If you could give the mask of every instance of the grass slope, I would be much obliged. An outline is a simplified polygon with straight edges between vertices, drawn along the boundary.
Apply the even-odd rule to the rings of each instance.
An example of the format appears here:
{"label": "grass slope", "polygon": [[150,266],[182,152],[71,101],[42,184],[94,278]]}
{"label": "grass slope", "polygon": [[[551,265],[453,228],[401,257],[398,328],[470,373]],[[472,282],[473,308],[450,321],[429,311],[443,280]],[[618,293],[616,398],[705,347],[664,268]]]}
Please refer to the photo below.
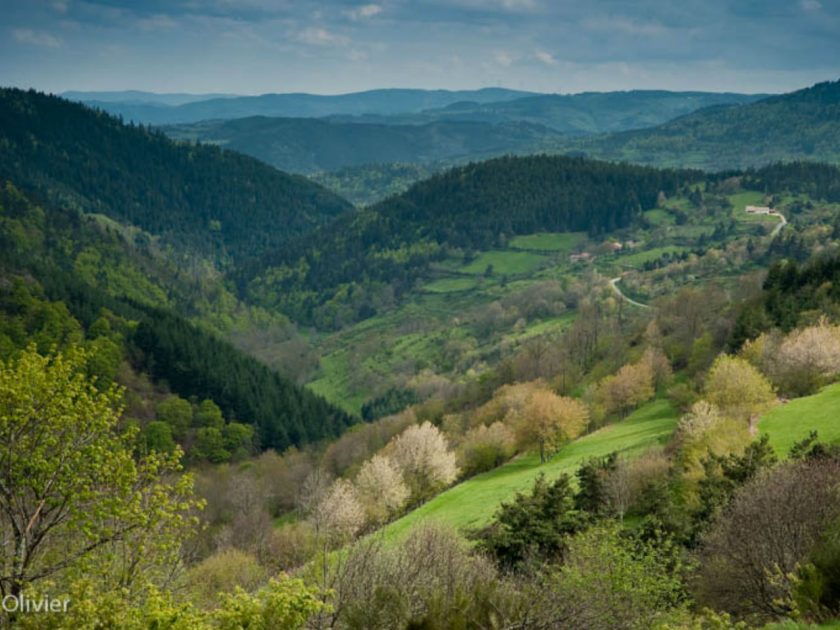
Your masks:
{"label": "grass slope", "polygon": [[567,445],[544,465],[540,465],[538,456],[534,454],[520,457],[498,468],[470,479],[442,493],[417,509],[386,527],[383,533],[387,539],[400,538],[422,521],[432,521],[449,525],[461,531],[486,524],[496,511],[500,503],[512,499],[516,493],[528,490],[541,472],[552,480],[563,473],[573,474],[581,462],[590,457],[603,456],[617,450],[625,454],[637,454],[664,441],[669,437],[677,423],[677,415],[667,400],[657,400],[644,406],[622,422],[607,426]]}
{"label": "grass slope", "polygon": [[793,445],[807,437],[812,430],[818,431],[819,439],[824,442],[840,442],[840,388],[840,382],[823,388],[818,394],[797,399],[776,407],[766,414],[759,423],[760,432],[769,434],[771,444],[780,456],[785,456]]}

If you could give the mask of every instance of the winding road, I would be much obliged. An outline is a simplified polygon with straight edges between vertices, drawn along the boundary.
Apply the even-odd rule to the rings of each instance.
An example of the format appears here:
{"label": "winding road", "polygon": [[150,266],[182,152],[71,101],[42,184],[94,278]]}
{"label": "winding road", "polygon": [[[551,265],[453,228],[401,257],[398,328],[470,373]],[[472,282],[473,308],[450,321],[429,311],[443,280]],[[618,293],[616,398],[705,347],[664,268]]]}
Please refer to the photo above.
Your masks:
{"label": "winding road", "polygon": [[770,214],[777,217],[781,220],[773,230],[770,235],[771,238],[774,238],[788,222],[784,216],[780,213],[777,210]]}
{"label": "winding road", "polygon": [[[610,286],[614,293],[622,300],[637,307],[647,309],[651,308],[650,306],[634,300],[625,295],[618,286],[618,284],[622,278],[621,276],[617,276],[609,281]],[[776,210],[769,214],[779,218],[779,222],[770,234],[770,238],[774,238],[788,222],[784,216]]]}
{"label": "winding road", "polygon": [[617,285],[620,280],[621,280],[621,276],[609,280],[609,283],[612,289],[616,294],[619,298],[625,301],[630,304],[641,308],[648,309],[650,308],[650,306],[639,302],[632,299],[628,297],[621,291]]}

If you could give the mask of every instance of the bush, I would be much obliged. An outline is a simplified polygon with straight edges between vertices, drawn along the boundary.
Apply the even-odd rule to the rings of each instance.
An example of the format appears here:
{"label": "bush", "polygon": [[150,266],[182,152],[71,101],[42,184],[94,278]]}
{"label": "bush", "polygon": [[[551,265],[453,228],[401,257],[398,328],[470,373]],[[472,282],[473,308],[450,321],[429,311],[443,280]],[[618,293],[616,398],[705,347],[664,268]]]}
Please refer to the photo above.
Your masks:
{"label": "bush", "polygon": [[465,475],[469,476],[492,469],[500,465],[512,457],[516,450],[515,437],[512,431],[502,422],[496,422],[489,426],[482,425],[467,432],[460,445],[459,452],[461,467]]}
{"label": "bush", "polygon": [[368,521],[374,523],[380,523],[401,510],[409,497],[410,491],[404,482],[401,471],[389,457],[381,455],[376,455],[363,465],[355,480],[355,486],[357,494],[366,512]]}
{"label": "bush", "polygon": [[678,548],[669,542],[644,543],[628,539],[616,524],[608,524],[592,528],[570,539],[563,566],[549,568],[539,584],[533,605],[534,627],[553,627],[586,630],[593,628],[628,629],[654,627],[680,611],[686,599],[682,576],[684,569]]}
{"label": "bush", "polygon": [[253,555],[234,549],[226,549],[212,555],[190,569],[186,577],[190,598],[199,608],[206,609],[214,606],[220,593],[232,593],[237,586],[252,592],[267,581],[268,574]]}

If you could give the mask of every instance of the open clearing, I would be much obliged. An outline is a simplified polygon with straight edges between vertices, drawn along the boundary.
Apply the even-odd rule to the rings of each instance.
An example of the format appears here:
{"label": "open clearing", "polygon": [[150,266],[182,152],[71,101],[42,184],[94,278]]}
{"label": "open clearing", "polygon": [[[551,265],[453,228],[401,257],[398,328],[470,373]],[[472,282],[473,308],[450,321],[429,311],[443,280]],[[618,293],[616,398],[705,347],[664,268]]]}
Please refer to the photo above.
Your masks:
{"label": "open clearing", "polygon": [[490,267],[493,275],[512,275],[528,273],[537,269],[547,258],[536,253],[505,250],[501,251],[488,251],[480,253],[477,258],[460,269],[461,273],[474,274],[484,274]]}
{"label": "open clearing", "polygon": [[623,421],[610,425],[568,444],[546,463],[540,466],[538,454],[521,456],[502,466],[472,478],[438,495],[430,501],[384,528],[383,533],[389,539],[400,538],[419,522],[434,522],[449,525],[461,531],[485,525],[492,517],[501,502],[510,500],[517,492],[528,491],[539,474],[544,473],[548,479],[553,479],[564,473],[573,474],[582,462],[590,457],[604,456],[614,451],[627,455],[637,455],[654,446],[664,443],[671,434],[677,422],[677,415],[667,400],[658,400],[645,405]]}
{"label": "open clearing", "polygon": [[780,456],[785,456],[795,443],[806,438],[812,430],[818,431],[820,441],[828,442],[840,442],[840,382],[826,387],[817,394],[793,400],[785,404],[777,406],[766,414],[759,423],[759,432],[769,434],[771,444]]}
{"label": "open clearing", "polygon": [[570,232],[568,233],[538,233],[527,235],[517,236],[509,241],[509,247],[517,249],[558,252],[571,252],[579,244],[586,239],[586,234],[583,232]]}
{"label": "open clearing", "polygon": [[476,288],[477,284],[475,278],[463,277],[457,277],[453,278],[442,278],[429,283],[423,286],[423,290],[432,293],[448,293],[468,291]]}

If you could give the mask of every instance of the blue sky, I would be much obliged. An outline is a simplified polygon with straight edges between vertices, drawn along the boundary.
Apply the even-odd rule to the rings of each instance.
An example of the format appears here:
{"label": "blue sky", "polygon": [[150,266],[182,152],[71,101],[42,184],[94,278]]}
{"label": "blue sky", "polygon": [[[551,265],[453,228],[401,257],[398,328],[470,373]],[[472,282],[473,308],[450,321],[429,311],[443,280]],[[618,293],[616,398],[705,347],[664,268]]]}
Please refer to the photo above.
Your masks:
{"label": "blue sky", "polygon": [[0,84],[54,91],[139,89],[162,92],[227,92],[249,94],[298,91],[338,93],[383,87],[462,88],[497,86],[548,92],[650,88],[756,92],[781,92],[840,77],[840,0],[377,0],[312,2],[308,0],[0,0]]}

